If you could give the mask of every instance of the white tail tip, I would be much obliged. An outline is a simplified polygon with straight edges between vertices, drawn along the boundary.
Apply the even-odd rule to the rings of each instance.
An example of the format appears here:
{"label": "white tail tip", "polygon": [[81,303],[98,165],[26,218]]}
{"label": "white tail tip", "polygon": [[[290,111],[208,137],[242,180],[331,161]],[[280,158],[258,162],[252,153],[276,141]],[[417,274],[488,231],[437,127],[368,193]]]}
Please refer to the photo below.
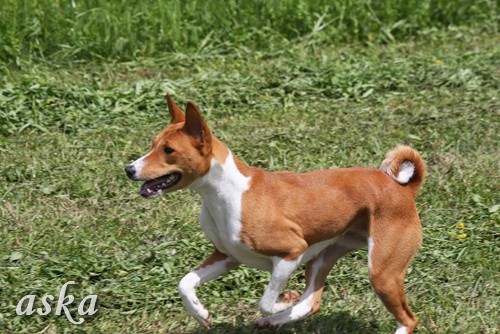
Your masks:
{"label": "white tail tip", "polygon": [[382,166],[382,168],[385,172],[399,183],[402,184],[407,184],[415,173],[415,166],[413,162],[409,161],[405,161],[400,165],[399,170],[397,176],[393,175],[389,168],[386,167],[388,166]]}

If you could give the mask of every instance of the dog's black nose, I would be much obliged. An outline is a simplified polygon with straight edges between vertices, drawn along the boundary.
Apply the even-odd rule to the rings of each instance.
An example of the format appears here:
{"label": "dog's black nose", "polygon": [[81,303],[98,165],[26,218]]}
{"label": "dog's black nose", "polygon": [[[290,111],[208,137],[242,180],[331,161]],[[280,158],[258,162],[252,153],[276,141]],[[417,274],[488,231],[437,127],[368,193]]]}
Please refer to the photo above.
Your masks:
{"label": "dog's black nose", "polygon": [[125,171],[127,175],[130,179],[133,179],[136,171],[135,172],[135,167],[132,165],[128,165],[125,167]]}

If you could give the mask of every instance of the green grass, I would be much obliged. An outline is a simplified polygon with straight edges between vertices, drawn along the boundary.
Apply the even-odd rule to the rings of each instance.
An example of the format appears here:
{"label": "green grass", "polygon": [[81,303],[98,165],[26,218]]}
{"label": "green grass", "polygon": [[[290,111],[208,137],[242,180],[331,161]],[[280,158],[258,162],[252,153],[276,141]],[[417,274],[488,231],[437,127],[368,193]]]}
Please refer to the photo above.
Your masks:
{"label": "green grass", "polygon": [[256,0],[252,1],[220,0],[154,0],[136,1],[74,0],[54,1],[32,0],[0,0],[0,59],[14,64],[27,56],[54,59],[135,59],[139,56],[160,56],[166,51],[196,50],[237,44],[264,50],[283,40],[291,40],[311,34],[320,34],[324,40],[331,42],[380,40],[386,42],[418,35],[424,30],[451,26],[475,26],[485,31],[496,32],[498,21],[497,0],[462,0],[458,1],[440,0],[363,0],[359,1],[343,0],[284,0],[276,1]]}
{"label": "green grass", "polygon": [[[178,280],[210,253],[211,247],[197,223],[201,198],[191,191],[182,191],[154,200],[143,200],[138,194],[138,184],[126,179],[123,166],[146,152],[154,134],[170,121],[163,96],[168,89],[182,106],[189,98],[196,102],[216,135],[246,163],[272,170],[307,170],[358,165],[378,167],[386,151],[398,143],[410,144],[422,153],[429,166],[429,174],[417,202],[424,228],[424,245],[409,270],[406,283],[410,304],[421,320],[418,333],[497,333],[499,324],[498,299],[499,157],[499,36],[493,32],[476,28],[420,29],[416,37],[388,43],[378,40],[347,44],[333,44],[322,34],[310,34],[290,40],[276,38],[267,49],[253,50],[242,43],[214,44],[197,50],[183,49],[126,62],[102,61],[69,62],[67,56],[43,59],[40,54],[53,52],[40,40],[42,51],[33,62],[32,54],[0,67],[0,292],[0,333],[159,333],[203,332],[183,308],[177,292]],[[370,290],[366,265],[366,251],[359,251],[342,259],[329,276],[320,314],[283,328],[278,333],[390,333],[396,328],[393,319]],[[243,267],[198,289],[199,297],[213,315],[215,333],[253,333],[252,320],[257,317],[258,304],[270,274]],[[80,326],[71,326],[65,317],[47,316],[18,317],[13,313],[18,299],[27,294],[57,294],[62,284],[72,279],[78,283],[71,291],[77,298],[92,293],[99,295],[99,312]],[[295,274],[289,286],[302,290],[304,286],[303,269]]]}

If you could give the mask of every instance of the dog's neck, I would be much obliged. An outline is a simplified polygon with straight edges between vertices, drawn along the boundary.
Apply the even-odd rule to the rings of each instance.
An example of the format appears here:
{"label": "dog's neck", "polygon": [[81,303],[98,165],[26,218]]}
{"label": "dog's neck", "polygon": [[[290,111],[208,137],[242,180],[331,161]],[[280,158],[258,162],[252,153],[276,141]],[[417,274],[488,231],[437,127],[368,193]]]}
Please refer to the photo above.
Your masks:
{"label": "dog's neck", "polygon": [[227,147],[214,137],[214,146],[209,171],[204,175],[195,180],[190,186],[201,195],[205,203],[209,203],[215,201],[228,204],[235,201],[235,197],[239,197],[244,192],[249,189],[251,177],[251,168],[242,163],[239,159],[235,157]]}

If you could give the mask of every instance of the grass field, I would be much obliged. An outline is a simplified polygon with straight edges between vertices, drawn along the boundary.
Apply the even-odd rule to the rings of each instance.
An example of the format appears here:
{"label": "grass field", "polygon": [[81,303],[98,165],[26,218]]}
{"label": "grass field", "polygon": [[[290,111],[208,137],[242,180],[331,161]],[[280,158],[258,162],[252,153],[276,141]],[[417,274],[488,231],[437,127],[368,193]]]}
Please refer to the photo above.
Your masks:
{"label": "grass field", "polygon": [[225,46],[237,44],[246,46],[252,49],[268,49],[283,39],[291,40],[308,34],[322,32],[322,40],[330,42],[379,40],[389,42],[414,36],[429,28],[443,29],[449,26],[468,26],[488,31],[496,31],[498,23],[498,3],[493,0],[374,0],[353,1],[349,0],[284,0],[276,1],[256,0],[248,1],[226,0],[146,0],[140,1],[72,0],[54,1],[32,0],[0,0],[0,60],[14,62],[27,56],[50,59],[96,60],[111,59],[134,60],[139,56],[155,56],[165,51],[195,51],[215,44]]}
{"label": "grass field", "polygon": [[[417,333],[498,333],[500,326],[498,303],[500,201],[498,176],[500,39],[496,31],[496,8],[473,21],[459,5],[446,17],[468,26],[444,28],[430,22],[390,35],[376,27],[359,35],[346,27],[341,42],[332,41],[325,29],[272,34],[268,44],[261,44],[269,28],[252,25],[249,33],[231,37],[231,42],[222,43],[215,27],[213,37],[150,52],[137,51],[141,57],[97,50],[76,52],[79,42],[65,49],[58,44],[50,51],[42,38],[31,40],[1,55],[9,60],[0,65],[0,299],[0,333],[185,333],[204,332],[184,310],[177,292],[178,281],[205,258],[212,248],[197,223],[201,197],[191,191],[182,191],[154,200],[143,200],[138,193],[138,184],[128,180],[123,171],[125,164],[145,153],[154,134],[169,122],[163,95],[169,90],[181,106],[189,99],[195,100],[215,135],[246,163],[267,169],[300,171],[358,165],[378,167],[387,151],[398,143],[410,144],[422,153],[429,166],[429,174],[417,201],[424,229],[424,244],[408,272],[406,285],[410,303],[421,322]],[[365,249],[343,258],[328,277],[321,313],[281,329],[277,333],[391,333],[396,328],[392,318],[369,288]],[[198,289],[199,298],[213,314],[213,333],[250,333],[269,274],[244,266]],[[19,299],[26,294],[57,294],[62,285],[71,279],[78,284],[70,291],[78,298],[93,293],[99,296],[99,312],[80,326],[71,325],[63,315],[17,317],[14,310]],[[304,271],[296,272],[289,287],[303,290]],[[12,36],[24,36],[21,31],[0,26]],[[382,22],[399,22],[391,15]],[[494,5],[477,1],[478,6]],[[320,22],[329,23],[327,15]]]}

